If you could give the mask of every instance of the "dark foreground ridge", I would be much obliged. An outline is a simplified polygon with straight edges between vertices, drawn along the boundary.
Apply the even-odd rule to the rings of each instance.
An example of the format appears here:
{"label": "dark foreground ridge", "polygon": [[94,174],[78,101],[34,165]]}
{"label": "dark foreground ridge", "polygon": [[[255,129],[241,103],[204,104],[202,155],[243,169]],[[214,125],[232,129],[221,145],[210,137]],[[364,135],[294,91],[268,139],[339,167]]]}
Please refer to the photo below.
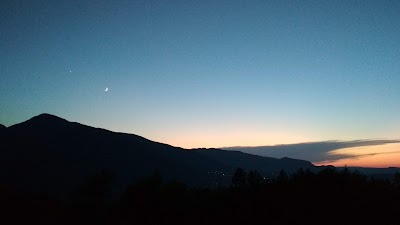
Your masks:
{"label": "dark foreground ridge", "polygon": [[178,182],[170,181],[166,183],[158,172],[127,187],[117,199],[111,199],[113,175],[105,173],[99,174],[91,178],[66,199],[62,201],[44,196],[21,193],[5,188],[0,188],[0,195],[2,207],[2,221],[13,221],[13,224],[111,224],[115,225],[134,224],[152,224],[156,225],[165,224],[256,224],[291,225],[302,224],[315,225],[324,224],[331,225],[340,224],[344,225],[363,224],[398,224],[398,203],[400,199],[400,173],[392,181],[372,179],[346,168],[341,170],[328,167],[316,173],[301,169],[289,175],[282,171],[273,179],[265,179],[256,171],[248,171],[238,168],[232,178],[232,185],[219,188],[194,188]]}

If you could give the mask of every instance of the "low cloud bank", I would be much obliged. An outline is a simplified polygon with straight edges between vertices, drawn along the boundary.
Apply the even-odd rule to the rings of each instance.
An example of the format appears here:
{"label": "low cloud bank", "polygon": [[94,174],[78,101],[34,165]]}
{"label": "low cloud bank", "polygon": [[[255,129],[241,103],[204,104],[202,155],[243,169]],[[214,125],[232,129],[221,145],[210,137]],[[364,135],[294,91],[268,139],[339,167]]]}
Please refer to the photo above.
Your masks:
{"label": "low cloud bank", "polygon": [[251,154],[263,156],[270,157],[278,158],[287,157],[306,160],[313,162],[330,161],[334,161],[342,159],[358,157],[365,155],[384,154],[379,152],[366,154],[330,154],[335,150],[347,148],[367,146],[376,146],[380,145],[389,144],[400,143],[400,140],[356,140],[352,141],[333,141],[315,142],[292,144],[282,145],[268,146],[246,147],[227,147],[222,149],[229,150],[235,150],[240,151]]}

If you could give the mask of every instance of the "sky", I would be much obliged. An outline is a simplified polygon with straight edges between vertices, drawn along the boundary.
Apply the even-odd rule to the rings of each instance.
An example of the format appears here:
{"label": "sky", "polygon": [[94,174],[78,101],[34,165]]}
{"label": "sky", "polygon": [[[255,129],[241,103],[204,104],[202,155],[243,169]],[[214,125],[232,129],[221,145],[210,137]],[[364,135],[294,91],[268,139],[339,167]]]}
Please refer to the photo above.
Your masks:
{"label": "sky", "polygon": [[5,0],[0,2],[0,123],[7,126],[24,121],[41,113],[50,113],[69,120],[120,132],[134,133],[156,141],[187,148],[237,146],[259,146],[335,140],[384,139],[400,139],[400,133],[400,13],[400,2],[395,0],[289,1],[282,0],[272,1],[199,1],[195,0],[177,1],[75,1],[27,1]]}

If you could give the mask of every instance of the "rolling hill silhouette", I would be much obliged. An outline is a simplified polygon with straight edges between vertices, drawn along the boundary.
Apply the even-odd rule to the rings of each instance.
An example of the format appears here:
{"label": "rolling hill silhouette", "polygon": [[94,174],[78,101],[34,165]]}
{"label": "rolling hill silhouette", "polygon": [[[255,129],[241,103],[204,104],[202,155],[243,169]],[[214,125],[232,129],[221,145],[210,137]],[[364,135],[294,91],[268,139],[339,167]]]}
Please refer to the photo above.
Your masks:
{"label": "rolling hill silhouette", "polygon": [[299,168],[312,168],[313,166],[310,162],[286,158],[279,159],[257,156],[239,152],[214,149],[208,149],[188,150],[152,141],[133,134],[118,133],[73,122],[48,114],[41,114],[26,121],[6,128],[0,127],[2,147],[0,153],[0,182],[27,190],[53,194],[66,193],[92,176],[105,171],[110,173],[115,174],[117,191],[145,176],[148,176],[158,170],[166,180],[175,179],[190,185],[203,186],[210,185],[213,181],[210,173],[217,171],[229,175],[238,167],[249,169],[256,169],[265,174],[272,173],[282,169],[289,170],[295,170]]}
{"label": "rolling hill silhouette", "polygon": [[1,123],[0,126],[0,135],[4,134],[5,133],[7,128],[3,125]]}
{"label": "rolling hill silhouette", "polygon": [[288,158],[286,157],[279,159],[264,156],[262,157],[238,151],[230,151],[218,149],[192,149],[199,154],[204,155],[213,159],[232,169],[232,170],[238,167],[245,168],[248,170],[257,170],[265,174],[272,173],[282,169],[289,172],[293,172],[299,169],[299,168],[308,169],[314,168],[314,165],[308,161]]}

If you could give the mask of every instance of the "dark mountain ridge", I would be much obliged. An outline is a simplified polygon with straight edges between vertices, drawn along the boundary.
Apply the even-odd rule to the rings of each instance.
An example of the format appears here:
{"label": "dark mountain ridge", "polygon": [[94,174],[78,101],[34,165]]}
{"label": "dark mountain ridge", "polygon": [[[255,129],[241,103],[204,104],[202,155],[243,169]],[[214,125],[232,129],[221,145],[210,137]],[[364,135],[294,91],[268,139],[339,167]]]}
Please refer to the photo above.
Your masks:
{"label": "dark mountain ridge", "polygon": [[5,133],[7,129],[7,127],[3,126],[5,125],[0,124],[0,140],[2,135],[3,136]]}
{"label": "dark mountain ridge", "polygon": [[217,171],[227,175],[233,173],[234,168],[241,167],[248,169],[256,169],[267,175],[282,169],[289,170],[314,167],[311,163],[303,160],[285,159],[277,159],[252,155],[244,153],[214,149],[210,150],[188,150],[152,141],[133,134],[119,133],[92,127],[73,122],[48,114],[41,114],[21,123],[2,129],[0,159],[0,174],[1,182],[5,184],[11,184],[24,189],[49,193],[55,192],[60,193],[66,193],[90,177],[104,171],[115,174],[117,191],[136,181],[142,177],[148,176],[158,170],[166,180],[174,179],[194,186],[207,186],[214,182],[214,177],[210,177],[210,172]]}

